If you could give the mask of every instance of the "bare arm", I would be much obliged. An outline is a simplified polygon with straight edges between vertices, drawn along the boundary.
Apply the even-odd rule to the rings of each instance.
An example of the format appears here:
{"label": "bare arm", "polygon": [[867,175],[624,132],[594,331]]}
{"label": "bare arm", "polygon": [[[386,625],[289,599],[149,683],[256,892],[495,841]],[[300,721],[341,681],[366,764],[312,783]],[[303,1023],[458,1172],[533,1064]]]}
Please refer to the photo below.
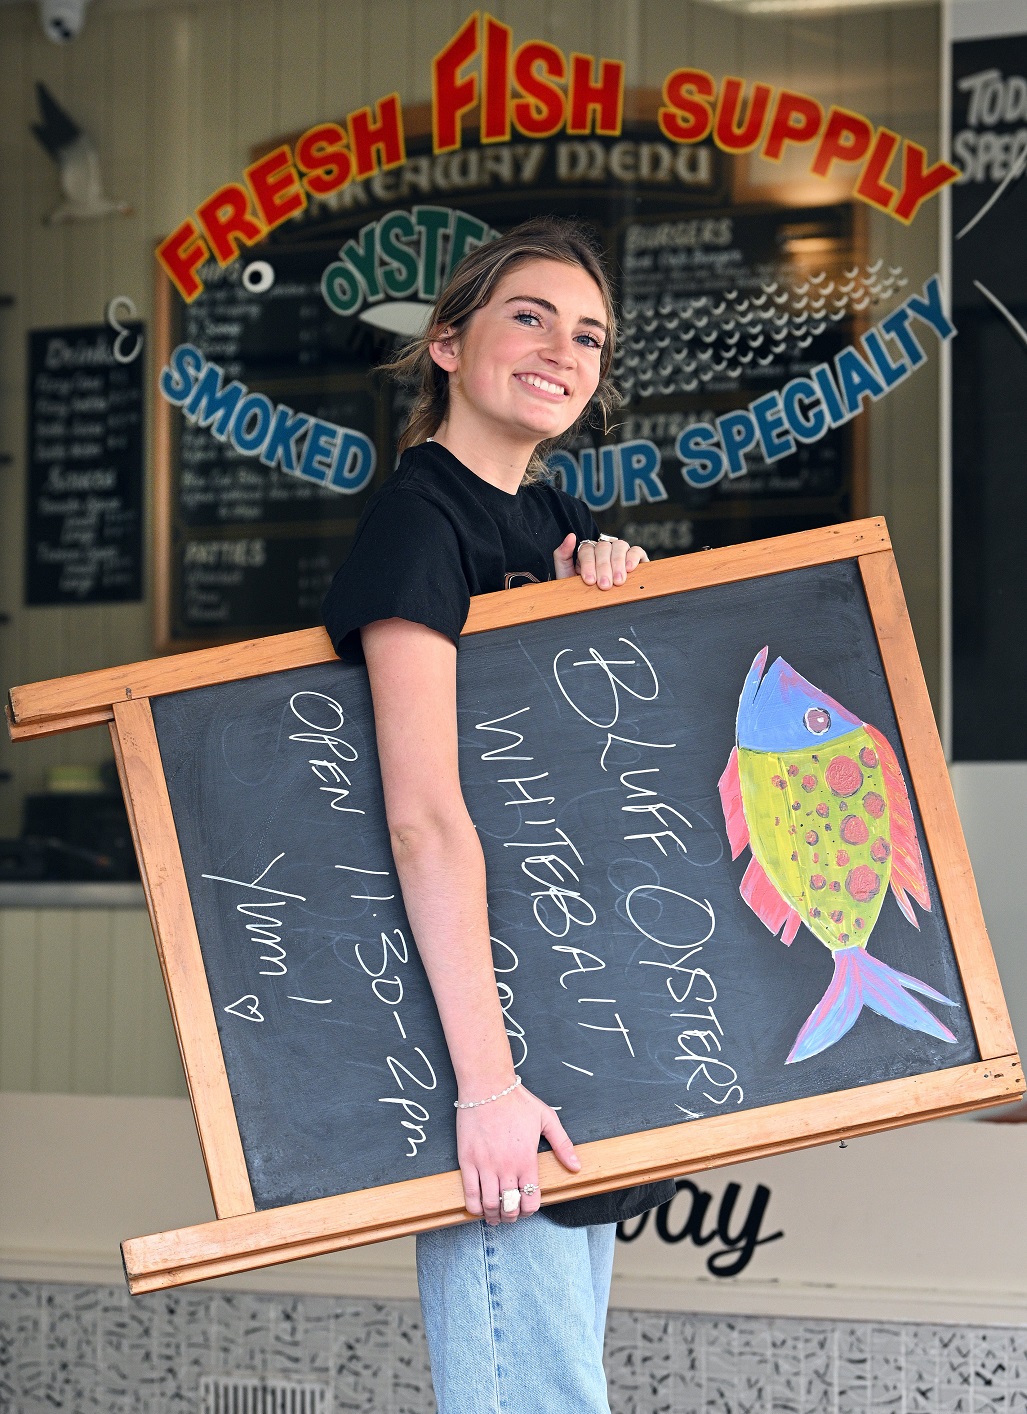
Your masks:
{"label": "bare arm", "polygon": [[[493,970],[482,851],[462,797],[458,769],[456,698],[456,648],[447,638],[431,629],[399,618],[371,624],[361,631],[374,705],[376,732],[391,841],[407,914],[437,1005],[462,1100],[477,1100],[510,1086],[515,1074]],[[581,1166],[555,1113],[523,1087],[495,1102],[457,1113],[458,1151],[468,1211],[498,1221],[501,1190],[538,1183],[537,1145],[543,1132],[563,1164],[574,1172]],[[520,1212],[525,1215],[538,1208],[539,1194],[522,1197]]]}

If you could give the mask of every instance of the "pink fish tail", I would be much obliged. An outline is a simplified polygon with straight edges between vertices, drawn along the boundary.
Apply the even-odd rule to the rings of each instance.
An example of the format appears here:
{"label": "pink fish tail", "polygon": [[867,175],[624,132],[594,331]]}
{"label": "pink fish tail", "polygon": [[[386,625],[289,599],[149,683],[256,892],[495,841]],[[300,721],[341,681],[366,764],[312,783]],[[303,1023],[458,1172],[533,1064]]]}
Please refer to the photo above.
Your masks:
{"label": "pink fish tail", "polygon": [[909,993],[916,992],[944,1005],[957,1005],[952,1000],[919,980],[896,970],[870,955],[861,947],[854,946],[834,951],[834,975],[824,995],[799,1032],[786,1063],[808,1059],[833,1045],[851,1029],[864,1005],[890,1020],[909,1029],[918,1030],[946,1042],[955,1042],[956,1038],[931,1012]]}
{"label": "pink fish tail", "polygon": [[807,1059],[830,1047],[843,1037],[853,1026],[863,1006],[863,1002],[858,965],[854,955],[863,951],[857,946],[833,952],[834,970],[832,978],[823,996],[801,1029],[786,1060],[787,1064]]}

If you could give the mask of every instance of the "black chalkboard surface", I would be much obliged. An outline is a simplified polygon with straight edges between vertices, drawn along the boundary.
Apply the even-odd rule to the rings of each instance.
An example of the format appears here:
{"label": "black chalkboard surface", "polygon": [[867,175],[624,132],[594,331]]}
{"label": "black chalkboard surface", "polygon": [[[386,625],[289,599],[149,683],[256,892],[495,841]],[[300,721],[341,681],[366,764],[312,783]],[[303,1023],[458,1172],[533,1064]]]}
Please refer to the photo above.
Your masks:
{"label": "black chalkboard surface", "polygon": [[[586,501],[604,531],[644,545],[652,558],[701,545],[725,545],[847,519],[863,511],[865,482],[860,421],[840,427],[770,464],[755,450],[748,454],[746,475],[698,488],[685,481],[676,442],[687,425],[734,410],[831,358],[854,337],[865,301],[893,293],[899,268],[879,284],[865,263],[865,235],[858,202],[803,208],[732,203],[730,161],[711,143],[671,145],[659,133],[656,95],[650,92],[617,137],[564,142],[524,141],[480,146],[468,131],[460,153],[434,154],[430,126],[409,129],[406,161],[385,181],[353,182],[337,200],[314,201],[237,261],[200,267],[203,290],[187,304],[158,268],[156,311],[158,369],[186,342],[252,392],[369,437],[377,451],[373,477],[335,490],[266,465],[159,397],[155,406],[156,639],[163,650],[314,624],[334,570],[347,553],[365,503],[390,472],[411,394],[373,373],[419,325],[448,268],[457,228],[506,230],[542,210],[588,221],[601,237],[615,281],[621,335],[613,373],[626,400],[616,429],[600,439],[588,431],[552,460],[555,477]],[[422,215],[443,225],[411,240],[409,288],[382,288],[344,313],[329,305],[322,281],[382,220]],[[627,476],[617,445],[659,473],[655,481]]]}
{"label": "black chalkboard surface", "polygon": [[950,101],[953,158],[964,172],[946,195],[951,204],[952,315],[960,336],[951,343],[950,399],[952,478],[952,753],[960,761],[1022,761],[1025,754],[1024,710],[1027,705],[1027,663],[1021,650],[1027,631],[1027,578],[1021,531],[1027,511],[1027,425],[1022,414],[1027,383],[1027,268],[1023,255],[1023,235],[1027,221],[1027,183],[1024,179],[1024,125],[1022,93],[1027,82],[1027,34],[1017,33],[953,44]]}
{"label": "black chalkboard surface", "polygon": [[[540,1155],[542,1201],[557,1201],[1014,1099],[1024,1083],[884,522],[872,519],[646,565],[607,594],[573,579],[474,599],[457,660],[461,783],[485,853],[496,977],[518,1073],[559,1110],[583,1163],[578,1175]],[[339,663],[323,630],[311,629],[10,690],[9,723],[16,740],[108,720],[218,1220],[123,1243],[130,1290],[144,1292],[467,1220],[453,1142],[453,1075],[402,905],[388,842],[365,672]]]}
{"label": "black chalkboard surface", "polygon": [[[316,623],[321,601],[337,565],[346,554],[360,516],[382,473],[356,490],[340,491],[265,465],[158,399],[156,410],[157,636],[162,644],[197,642]],[[391,347],[391,339],[362,321],[334,316],[321,295],[321,274],[337,253],[337,242],[265,241],[259,253],[275,275],[270,289],[256,293],[243,282],[243,261],[221,269],[212,261],[204,267],[205,292],[188,305],[158,276],[159,357],[164,361],[174,346],[186,341],[247,388],[297,412],[360,432],[385,448],[391,398],[380,395],[368,372]],[[381,465],[393,463],[390,450]]]}
{"label": "black chalkboard surface", "polygon": [[[125,364],[115,356],[116,332],[105,324],[30,331],[29,338],[28,476],[26,544],[26,603],[30,605],[87,604],[133,601],[142,596],[143,418],[142,354]],[[141,344],[142,325],[127,324],[129,349]]]}
{"label": "black chalkboard surface", "polygon": [[[857,565],[852,560],[664,598],[645,609],[628,606],[490,631],[464,641],[458,658],[461,779],[485,852],[495,961],[518,1070],[532,1089],[557,1106],[572,1137],[584,1142],[964,1064],[979,1057],[929,859],[930,912],[918,910],[918,931],[888,898],[867,951],[958,1003],[941,1011],[956,1041],[937,1040],[865,1010],[847,1036],[808,1061],[785,1064],[791,1044],[832,978],[831,953],[805,928],[789,949],[768,933],[738,892],[747,859],[731,860],[718,784],[734,744],[739,693],[752,660],[764,645],[896,744],[898,732]],[[272,1207],[454,1169],[453,1080],[435,1010],[402,907],[385,827],[366,674],[362,668],[332,663],[158,698],[152,708],[256,1205]]]}

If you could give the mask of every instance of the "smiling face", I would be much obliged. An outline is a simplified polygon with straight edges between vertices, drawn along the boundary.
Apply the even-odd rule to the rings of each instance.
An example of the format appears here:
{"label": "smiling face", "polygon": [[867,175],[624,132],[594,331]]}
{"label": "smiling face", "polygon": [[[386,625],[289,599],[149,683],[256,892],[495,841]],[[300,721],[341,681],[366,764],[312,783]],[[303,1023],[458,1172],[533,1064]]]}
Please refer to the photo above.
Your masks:
{"label": "smiling face", "polygon": [[548,259],[532,259],[516,266],[499,280],[489,302],[473,314],[456,336],[436,340],[431,347],[432,357],[449,375],[449,409],[438,438],[468,462],[468,452],[505,449],[523,467],[537,443],[560,435],[579,417],[597,389],[607,322],[602,295],[594,280],[582,267]]}

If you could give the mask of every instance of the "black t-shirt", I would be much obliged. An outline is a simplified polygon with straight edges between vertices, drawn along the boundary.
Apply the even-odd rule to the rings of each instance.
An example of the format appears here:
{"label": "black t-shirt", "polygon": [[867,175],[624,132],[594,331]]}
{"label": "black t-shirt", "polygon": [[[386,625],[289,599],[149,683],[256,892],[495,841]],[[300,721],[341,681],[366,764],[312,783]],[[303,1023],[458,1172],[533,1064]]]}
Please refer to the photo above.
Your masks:
{"label": "black t-shirt", "polygon": [[[358,526],[351,554],[336,575],[323,604],[324,621],[338,654],[348,661],[362,661],[359,629],[381,619],[400,618],[426,625],[458,643],[474,595],[550,580],[554,575],[553,552],[570,531],[580,540],[598,538],[598,528],[586,505],[545,483],[525,486],[512,496],[478,477],[444,447],[427,442],[405,452],[394,474],[369,501]],[[626,1220],[674,1197],[673,1180],[548,1206],[544,1213],[561,1225],[573,1227]]]}
{"label": "black t-shirt", "polygon": [[369,502],[359,522],[351,553],[336,575],[321,608],[336,651],[347,660],[362,661],[358,629],[377,620],[396,617],[427,625],[458,643],[468,612],[470,596],[551,580],[554,574],[552,551],[572,531],[578,539],[597,538],[599,532],[586,505],[549,485],[529,485],[512,495],[479,478],[440,444],[426,443],[406,451],[395,472]]}

